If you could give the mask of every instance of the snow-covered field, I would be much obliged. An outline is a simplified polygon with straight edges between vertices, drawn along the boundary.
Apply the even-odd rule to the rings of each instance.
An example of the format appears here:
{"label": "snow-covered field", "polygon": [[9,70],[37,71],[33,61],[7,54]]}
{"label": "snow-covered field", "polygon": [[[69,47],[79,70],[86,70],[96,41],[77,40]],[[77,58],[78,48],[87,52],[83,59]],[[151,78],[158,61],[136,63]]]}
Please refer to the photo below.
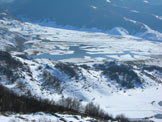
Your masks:
{"label": "snow-covered field", "polygon": [[74,115],[60,114],[52,114],[54,115],[50,114],[41,113],[31,114],[9,114],[5,113],[2,115],[0,115],[0,121],[3,122],[87,122],[95,120],[95,119],[90,118],[86,117],[84,118],[78,115]]}
{"label": "snow-covered field", "polygon": [[[35,24],[24,22],[23,23],[15,20],[0,20],[0,26],[8,29],[10,33],[20,33],[25,40],[24,44],[20,46],[24,49],[23,52],[33,58],[46,58],[54,60],[59,60],[71,62],[88,62],[92,61],[113,60],[130,60],[147,59],[153,56],[161,56],[162,48],[162,42],[155,42],[162,37],[162,34],[154,31],[148,28],[148,32],[151,33],[152,31],[152,37],[155,41],[147,40],[140,37],[135,36],[131,36],[122,32],[122,29],[118,28],[113,29],[113,31],[110,31],[111,34],[107,33],[95,32],[89,32],[73,30],[55,28],[37,25]],[[1,48],[5,46],[2,39],[1,41],[3,44]],[[115,34],[118,33],[117,35],[112,35],[112,32]],[[5,39],[8,40],[7,36]]]}
{"label": "snow-covered field", "polygon": [[[148,33],[144,33],[142,37],[129,35],[123,32],[118,27],[115,31],[119,31],[121,35],[113,35],[109,33],[93,32],[72,30],[48,27],[38,25],[26,22],[22,22],[15,20],[10,20],[6,19],[4,20],[0,20],[0,27],[2,28],[0,31],[0,50],[4,50],[8,47],[16,47],[10,52],[18,59],[25,64],[26,63],[29,67],[32,73],[32,77],[26,72],[21,72],[26,79],[22,81],[25,85],[25,89],[30,90],[33,96],[38,96],[44,98],[59,100],[62,96],[75,98],[83,100],[83,105],[92,101],[100,106],[107,112],[115,116],[121,114],[123,114],[130,118],[138,118],[153,117],[152,119],[158,122],[162,121],[162,119],[156,119],[158,114],[162,115],[162,106],[159,104],[162,99],[162,84],[156,82],[152,79],[146,76],[145,74],[141,75],[142,71],[137,68],[133,69],[145,82],[144,86],[131,89],[122,89],[112,82],[99,71],[93,68],[93,64],[98,64],[102,63],[106,60],[107,61],[117,60],[120,62],[128,61],[147,62],[146,65],[154,65],[162,67],[162,45],[161,34],[152,30],[147,31],[153,35],[148,41],[145,37]],[[22,121],[22,119],[31,121],[34,119],[42,121],[47,118],[51,121],[58,121],[58,118],[43,114],[43,115],[38,114],[36,115],[15,115],[7,117],[5,116],[0,116],[0,120],[9,121],[14,118],[17,121]],[[56,77],[62,82],[62,86],[61,94],[57,91],[49,87],[43,87],[43,71],[49,72]],[[80,78],[79,79],[71,78],[64,72],[56,68],[56,64],[61,61],[73,63],[77,68],[79,67],[80,72],[77,72]],[[7,80],[3,80],[2,84],[20,93],[20,89],[16,89],[17,83],[13,84],[8,84]],[[33,60],[23,59],[15,55],[24,54]],[[70,121],[86,121],[87,119],[83,119],[73,120],[76,118],[70,117],[65,117]],[[82,64],[90,66],[88,70],[80,66]],[[157,77],[161,82],[162,80],[161,73]],[[16,35],[23,40],[20,44],[19,40],[15,36]],[[156,77],[157,73],[153,72],[151,75]],[[41,65],[42,69],[38,69]],[[158,41],[155,40],[158,36]],[[20,49],[16,50],[16,48]]]}
{"label": "snow-covered field", "polygon": [[[117,93],[113,93],[109,96],[101,96],[97,95],[95,100],[97,104],[98,103],[101,103],[102,108],[105,108],[106,111],[108,111],[114,115],[118,115],[122,113],[124,113],[127,117],[134,118],[155,117],[154,116],[158,114],[162,114],[162,105],[161,107],[158,103],[162,100],[162,94],[161,96],[162,90],[162,85],[158,85],[160,86],[153,86],[144,90],[143,89],[139,89],[129,90],[125,93],[122,91]],[[161,121],[160,119],[159,122]]]}

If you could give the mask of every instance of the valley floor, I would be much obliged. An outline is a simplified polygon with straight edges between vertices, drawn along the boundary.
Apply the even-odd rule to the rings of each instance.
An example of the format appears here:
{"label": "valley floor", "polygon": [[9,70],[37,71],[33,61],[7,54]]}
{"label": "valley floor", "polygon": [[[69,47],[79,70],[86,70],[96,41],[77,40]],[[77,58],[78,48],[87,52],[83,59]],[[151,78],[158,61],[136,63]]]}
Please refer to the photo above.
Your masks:
{"label": "valley floor", "polygon": [[105,110],[114,115],[116,115],[123,114],[129,118],[151,118],[152,120],[156,120],[156,122],[161,122],[162,120],[162,107],[160,104],[162,101],[162,86],[161,84],[158,86],[153,86],[149,88],[143,89],[127,90],[129,91],[123,92],[125,91],[121,91],[118,93],[112,93],[112,95],[108,96],[103,96],[97,97],[98,95],[96,97],[95,102],[100,104]]}

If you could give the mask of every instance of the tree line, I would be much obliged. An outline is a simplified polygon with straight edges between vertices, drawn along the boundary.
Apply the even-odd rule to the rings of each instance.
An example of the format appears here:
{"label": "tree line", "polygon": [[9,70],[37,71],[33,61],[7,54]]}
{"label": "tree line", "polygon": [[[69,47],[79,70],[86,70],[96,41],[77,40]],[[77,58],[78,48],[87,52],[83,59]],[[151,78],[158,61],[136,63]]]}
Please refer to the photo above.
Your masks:
{"label": "tree line", "polygon": [[2,85],[0,85],[0,112],[7,112],[22,113],[27,114],[39,112],[54,113],[67,113],[76,115],[87,116],[101,120],[117,120],[121,122],[129,122],[129,121],[126,117],[122,116],[118,116],[115,118],[103,111],[99,106],[94,104],[95,103],[90,103],[83,107],[80,101],[70,98],[63,98],[58,101],[59,102],[52,101],[46,100],[48,99],[43,99],[25,96],[20,96],[15,93]]}

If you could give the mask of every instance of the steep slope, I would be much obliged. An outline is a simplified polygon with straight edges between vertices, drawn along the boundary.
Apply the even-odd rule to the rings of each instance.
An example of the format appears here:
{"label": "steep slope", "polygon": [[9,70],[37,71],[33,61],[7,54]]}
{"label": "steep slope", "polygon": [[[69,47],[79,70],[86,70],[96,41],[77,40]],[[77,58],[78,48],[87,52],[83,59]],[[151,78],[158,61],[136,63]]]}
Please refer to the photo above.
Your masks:
{"label": "steep slope", "polygon": [[[81,65],[73,63],[66,63],[54,61],[51,61],[47,59],[41,59],[33,60],[25,59],[18,57],[13,57],[9,54],[5,52],[0,52],[0,83],[9,88],[18,94],[22,94],[30,96],[35,96],[38,98],[47,99],[56,101],[63,97],[71,97],[81,101],[84,104],[89,102],[93,102],[100,105],[105,111],[114,115],[118,115],[122,113],[126,115],[131,118],[139,118],[150,117],[160,113],[161,112],[154,113],[154,111],[158,111],[160,108],[154,105],[161,101],[161,97],[158,97],[161,93],[161,87],[162,80],[161,76],[162,72],[162,67],[156,65],[156,60],[148,61],[142,62],[144,61],[116,62],[107,62],[100,64],[90,65],[92,66],[85,65]],[[135,114],[129,110],[133,109],[135,113],[140,110],[140,115]],[[125,105],[127,111],[121,110]],[[120,105],[117,99],[121,100]],[[146,113],[142,110],[147,109]],[[156,92],[157,96],[153,96]],[[143,102],[145,104],[143,107]],[[154,104],[150,104],[153,102]]]}

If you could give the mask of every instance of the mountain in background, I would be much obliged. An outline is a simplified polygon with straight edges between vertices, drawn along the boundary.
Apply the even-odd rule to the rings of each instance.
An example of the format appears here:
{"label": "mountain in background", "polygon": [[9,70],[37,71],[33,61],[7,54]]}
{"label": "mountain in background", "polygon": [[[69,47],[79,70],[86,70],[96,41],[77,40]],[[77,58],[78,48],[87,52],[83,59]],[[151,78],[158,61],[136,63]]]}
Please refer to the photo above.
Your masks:
{"label": "mountain in background", "polygon": [[103,30],[109,30],[115,27],[120,27],[124,28],[130,32],[132,34],[146,31],[147,29],[145,25],[149,26],[151,29],[162,32],[161,26],[162,28],[162,12],[161,14],[162,9],[161,4],[162,6],[162,0],[106,0],[17,0],[4,7],[5,9],[7,8],[11,14],[17,17],[23,19],[21,20],[26,19],[32,21],[43,21],[47,20],[51,22],[55,22],[58,25],[64,26],[68,25],[80,28],[80,27],[91,28],[97,28]]}

